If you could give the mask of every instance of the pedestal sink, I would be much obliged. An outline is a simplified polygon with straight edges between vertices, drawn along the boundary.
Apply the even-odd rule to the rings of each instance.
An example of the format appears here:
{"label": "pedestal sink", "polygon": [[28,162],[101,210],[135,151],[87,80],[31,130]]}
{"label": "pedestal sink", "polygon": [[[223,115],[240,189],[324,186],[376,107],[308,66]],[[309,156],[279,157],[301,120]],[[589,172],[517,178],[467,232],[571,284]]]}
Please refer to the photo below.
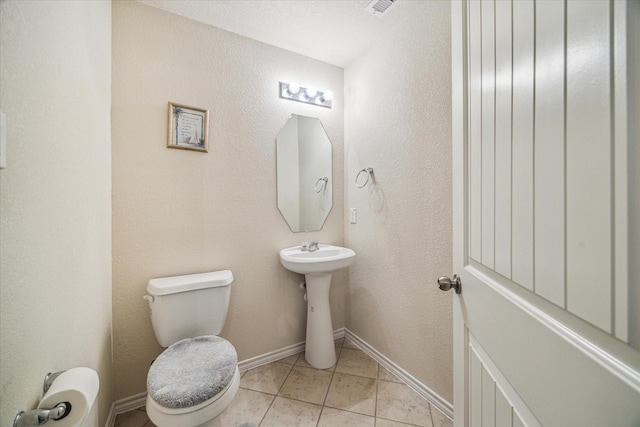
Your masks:
{"label": "pedestal sink", "polygon": [[336,356],[329,300],[330,285],[333,272],[350,266],[355,260],[355,252],[351,249],[335,246],[321,244],[317,250],[313,251],[302,250],[301,246],[284,249],[280,251],[280,259],[283,266],[288,270],[305,275],[308,303],[305,357],[308,363],[319,369],[328,368],[336,364]]}

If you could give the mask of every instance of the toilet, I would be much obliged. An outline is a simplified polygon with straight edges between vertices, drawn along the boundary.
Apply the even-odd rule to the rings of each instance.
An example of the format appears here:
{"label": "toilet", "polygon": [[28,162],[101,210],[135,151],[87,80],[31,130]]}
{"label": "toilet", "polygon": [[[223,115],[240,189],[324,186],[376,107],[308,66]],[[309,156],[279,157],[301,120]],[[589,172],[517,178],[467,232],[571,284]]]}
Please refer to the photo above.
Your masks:
{"label": "toilet", "polygon": [[227,313],[233,276],[230,270],[155,279],[149,281],[145,298],[149,303],[153,328],[156,338],[160,345],[167,348],[152,364],[148,372],[146,410],[151,421],[159,427],[180,427],[215,426],[219,424],[217,417],[232,401],[238,390],[240,379],[235,348],[226,340],[217,336],[223,328]]}

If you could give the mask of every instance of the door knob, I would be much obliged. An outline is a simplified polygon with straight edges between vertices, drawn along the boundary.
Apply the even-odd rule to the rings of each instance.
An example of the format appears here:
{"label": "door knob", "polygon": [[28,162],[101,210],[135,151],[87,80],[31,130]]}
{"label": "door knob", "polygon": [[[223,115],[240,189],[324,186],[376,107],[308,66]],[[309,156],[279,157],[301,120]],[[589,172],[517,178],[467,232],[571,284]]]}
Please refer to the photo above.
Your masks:
{"label": "door knob", "polygon": [[451,289],[455,289],[456,294],[461,294],[461,286],[462,286],[460,277],[456,274],[454,274],[452,279],[446,276],[441,276],[443,277],[438,278],[439,289],[444,290],[442,291],[447,291]]}

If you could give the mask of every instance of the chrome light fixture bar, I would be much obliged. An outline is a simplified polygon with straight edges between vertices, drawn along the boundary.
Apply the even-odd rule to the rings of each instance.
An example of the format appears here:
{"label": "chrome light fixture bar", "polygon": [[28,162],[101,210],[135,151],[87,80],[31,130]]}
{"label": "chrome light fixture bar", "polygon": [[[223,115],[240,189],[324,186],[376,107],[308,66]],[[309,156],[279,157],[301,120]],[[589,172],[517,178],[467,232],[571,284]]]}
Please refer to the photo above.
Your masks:
{"label": "chrome light fixture bar", "polygon": [[333,92],[329,90],[319,91],[314,87],[311,86],[306,88],[302,87],[295,83],[279,82],[279,98],[286,99],[310,104],[332,109]]}

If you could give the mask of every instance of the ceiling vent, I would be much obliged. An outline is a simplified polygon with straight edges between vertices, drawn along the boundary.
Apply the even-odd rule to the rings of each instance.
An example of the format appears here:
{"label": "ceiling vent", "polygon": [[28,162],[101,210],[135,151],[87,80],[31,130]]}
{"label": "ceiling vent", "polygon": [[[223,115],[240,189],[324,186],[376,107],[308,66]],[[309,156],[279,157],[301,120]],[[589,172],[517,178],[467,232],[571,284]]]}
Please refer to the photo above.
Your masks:
{"label": "ceiling vent", "polygon": [[374,0],[364,9],[368,12],[376,16],[381,18],[391,10],[398,0]]}

